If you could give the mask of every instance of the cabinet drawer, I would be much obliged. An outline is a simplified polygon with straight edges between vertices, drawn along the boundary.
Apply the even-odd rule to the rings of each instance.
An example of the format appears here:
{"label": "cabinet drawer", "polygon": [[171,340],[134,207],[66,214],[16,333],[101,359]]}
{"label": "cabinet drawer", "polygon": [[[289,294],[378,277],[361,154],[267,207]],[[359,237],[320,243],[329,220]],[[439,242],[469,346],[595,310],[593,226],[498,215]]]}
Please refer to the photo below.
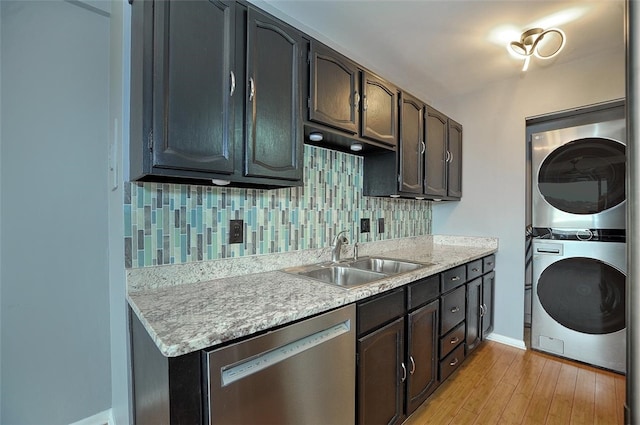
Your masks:
{"label": "cabinet drawer", "polygon": [[458,324],[465,319],[465,308],[466,288],[462,286],[457,289],[441,297],[441,323],[440,334],[446,334]]}
{"label": "cabinet drawer", "polygon": [[421,305],[438,297],[440,293],[440,279],[438,274],[418,281],[407,286],[407,307],[409,311]]}
{"label": "cabinet drawer", "polygon": [[466,268],[466,280],[471,280],[482,275],[483,271],[483,259],[480,259],[467,263]]}
{"label": "cabinet drawer", "polygon": [[495,255],[493,254],[483,258],[483,273],[486,273],[494,269],[495,265]]}
{"label": "cabinet drawer", "polygon": [[405,300],[404,289],[402,288],[367,301],[357,304],[357,331],[358,335],[368,332],[405,313]]}
{"label": "cabinet drawer", "polygon": [[442,382],[447,379],[452,372],[456,370],[463,361],[465,357],[464,350],[464,344],[461,344],[452,352],[445,358],[440,362],[440,381]]}
{"label": "cabinet drawer", "polygon": [[441,280],[441,292],[444,293],[461,285],[466,282],[466,266],[462,265],[446,271],[440,274]]}
{"label": "cabinet drawer", "polygon": [[463,322],[446,335],[440,338],[440,353],[439,358],[443,358],[446,356],[461,343],[465,340],[465,322]]}

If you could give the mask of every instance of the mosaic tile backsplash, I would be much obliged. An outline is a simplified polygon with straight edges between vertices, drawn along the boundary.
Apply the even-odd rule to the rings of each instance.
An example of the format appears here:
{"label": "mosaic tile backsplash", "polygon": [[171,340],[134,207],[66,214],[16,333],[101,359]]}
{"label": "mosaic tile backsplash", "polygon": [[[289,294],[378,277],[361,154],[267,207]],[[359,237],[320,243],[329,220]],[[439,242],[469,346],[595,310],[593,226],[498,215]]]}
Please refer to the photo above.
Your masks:
{"label": "mosaic tile backsplash", "polygon": [[[230,188],[145,182],[132,182],[125,185],[124,213],[125,217],[125,261],[127,269],[167,264],[174,264],[258,254],[278,253],[298,250],[327,247],[339,230],[349,230],[348,238],[350,243],[425,235],[431,233],[431,203],[427,201],[364,197],[362,193],[363,157],[312,146],[304,145],[304,186],[271,190]],[[230,219],[244,220],[244,242],[240,244],[228,244]],[[360,218],[371,218],[371,233],[360,233]],[[377,218],[384,218],[385,233],[378,233]]]}

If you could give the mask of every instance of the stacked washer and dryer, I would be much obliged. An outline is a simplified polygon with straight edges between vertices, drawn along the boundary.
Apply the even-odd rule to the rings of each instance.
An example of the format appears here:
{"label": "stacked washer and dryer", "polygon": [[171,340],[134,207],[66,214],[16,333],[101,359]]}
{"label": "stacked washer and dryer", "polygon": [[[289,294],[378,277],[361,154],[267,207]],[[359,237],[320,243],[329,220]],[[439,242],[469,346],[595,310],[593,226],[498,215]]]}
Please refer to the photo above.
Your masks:
{"label": "stacked washer and dryer", "polygon": [[532,187],[533,265],[531,323],[531,347],[538,350],[624,373],[626,368],[626,335],[625,312],[626,258],[625,232],[626,220],[625,177],[626,153],[626,137],[625,120],[621,118],[597,123],[536,133],[532,135]]}

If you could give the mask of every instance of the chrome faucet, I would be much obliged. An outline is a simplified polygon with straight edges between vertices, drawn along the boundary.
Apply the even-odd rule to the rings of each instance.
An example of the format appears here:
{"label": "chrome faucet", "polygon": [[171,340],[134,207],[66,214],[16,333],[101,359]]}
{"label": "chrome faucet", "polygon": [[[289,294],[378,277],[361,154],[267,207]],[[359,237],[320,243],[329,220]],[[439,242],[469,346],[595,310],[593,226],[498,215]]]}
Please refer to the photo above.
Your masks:
{"label": "chrome faucet", "polygon": [[348,240],[344,234],[349,232],[349,230],[343,230],[338,233],[335,238],[332,247],[332,262],[337,262],[340,260],[341,250],[343,244],[348,244]]}

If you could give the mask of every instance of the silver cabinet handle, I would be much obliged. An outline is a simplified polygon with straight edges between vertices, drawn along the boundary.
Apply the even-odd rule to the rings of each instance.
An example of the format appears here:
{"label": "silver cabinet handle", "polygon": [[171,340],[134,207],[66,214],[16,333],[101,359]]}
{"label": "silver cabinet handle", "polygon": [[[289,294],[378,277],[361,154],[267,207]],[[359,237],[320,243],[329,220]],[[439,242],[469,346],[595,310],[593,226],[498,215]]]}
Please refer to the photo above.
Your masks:
{"label": "silver cabinet handle", "polygon": [[474,272],[478,272],[480,270],[477,268],[472,268],[473,273]]}
{"label": "silver cabinet handle", "polygon": [[461,279],[460,276],[455,276],[450,279],[452,281],[457,281]]}
{"label": "silver cabinet handle", "polygon": [[458,364],[459,360],[456,358],[448,364],[451,366],[454,366]]}
{"label": "silver cabinet handle", "polygon": [[235,75],[233,71],[230,71],[230,96],[233,96],[236,86],[236,82]]}
{"label": "silver cabinet handle", "polygon": [[452,155],[450,151],[446,151],[446,157],[445,162],[451,162],[452,160]]}
{"label": "silver cabinet handle", "polygon": [[354,105],[356,109],[359,107],[360,97],[359,93],[357,91],[355,92],[354,93]]}
{"label": "silver cabinet handle", "polygon": [[403,371],[403,375],[401,379],[401,382],[405,382],[405,381],[407,377],[407,371],[404,362],[402,362],[401,365]]}
{"label": "silver cabinet handle", "polygon": [[460,309],[457,305],[456,307],[452,307],[450,310],[451,313],[456,313],[460,311]]}
{"label": "silver cabinet handle", "polygon": [[368,107],[368,104],[366,95],[363,95],[363,110],[366,111]]}
{"label": "silver cabinet handle", "polygon": [[249,99],[250,103],[253,99],[255,94],[255,86],[254,79],[251,77],[249,80],[250,91],[249,95]]}
{"label": "silver cabinet handle", "polygon": [[450,340],[450,342],[452,345],[457,343],[461,340],[457,337],[458,336],[454,337]]}
{"label": "silver cabinet handle", "polygon": [[453,162],[453,155],[450,151],[449,154],[449,162]]}
{"label": "silver cabinet handle", "polygon": [[416,369],[415,362],[412,356],[410,356],[411,367],[410,374],[413,375]]}
{"label": "silver cabinet handle", "polygon": [[425,153],[426,149],[426,145],[425,145],[424,141],[420,141],[422,149],[420,153],[421,155]]}

